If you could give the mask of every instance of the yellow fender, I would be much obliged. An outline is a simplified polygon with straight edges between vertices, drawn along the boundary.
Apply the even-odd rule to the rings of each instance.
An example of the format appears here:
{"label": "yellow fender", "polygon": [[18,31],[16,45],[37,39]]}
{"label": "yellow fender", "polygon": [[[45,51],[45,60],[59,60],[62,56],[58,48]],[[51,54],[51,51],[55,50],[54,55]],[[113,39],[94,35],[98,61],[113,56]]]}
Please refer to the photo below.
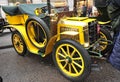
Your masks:
{"label": "yellow fender", "polygon": [[32,53],[39,55],[38,51],[39,53],[39,49],[32,44],[29,39],[26,33],[25,26],[23,25],[9,25],[5,27],[9,27],[12,28],[18,31],[22,36],[24,40],[28,50]]}
{"label": "yellow fender", "polygon": [[104,22],[100,21],[98,21],[98,24],[104,25],[110,23],[111,21]]}
{"label": "yellow fender", "polygon": [[53,49],[53,47],[57,39],[58,35],[56,35],[52,37],[51,38],[48,43],[46,47],[45,54],[46,55],[51,53]]}

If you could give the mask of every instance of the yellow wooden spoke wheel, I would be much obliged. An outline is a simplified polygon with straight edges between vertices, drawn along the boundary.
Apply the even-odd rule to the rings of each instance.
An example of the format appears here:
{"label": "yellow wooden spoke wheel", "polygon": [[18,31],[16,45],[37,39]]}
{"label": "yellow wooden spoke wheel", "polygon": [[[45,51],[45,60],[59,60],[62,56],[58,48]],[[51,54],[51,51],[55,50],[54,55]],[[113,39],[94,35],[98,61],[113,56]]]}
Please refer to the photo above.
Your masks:
{"label": "yellow wooden spoke wheel", "polygon": [[27,49],[24,41],[19,32],[15,31],[14,33],[13,31],[12,38],[12,43],[14,47],[14,48],[19,55],[24,56],[26,53]]}
{"label": "yellow wooden spoke wheel", "polygon": [[[106,42],[102,42],[99,44],[101,44],[100,48],[101,46],[101,51],[105,50],[107,48],[108,42],[104,41]],[[101,31],[100,33],[100,38],[107,40],[107,39],[105,35],[105,33],[104,35]]]}
{"label": "yellow wooden spoke wheel", "polygon": [[[105,53],[109,52],[112,49],[112,46],[109,41],[112,41],[112,38],[109,31],[107,29],[104,29],[102,28],[100,29],[100,38],[104,39],[100,43],[99,49],[100,49],[101,53],[103,54],[103,57]],[[108,40],[109,40],[109,41]]]}
{"label": "yellow wooden spoke wheel", "polygon": [[44,50],[48,42],[49,38],[50,35],[48,34],[50,33],[49,30],[48,26],[44,23],[46,22],[42,22],[44,21],[39,18],[35,17],[33,18],[29,18],[26,23],[26,32],[28,36],[29,39],[33,45],[39,48],[40,48],[41,51],[45,51]]}
{"label": "yellow wooden spoke wheel", "polygon": [[69,79],[75,81],[80,81],[87,77],[88,74],[89,76],[90,70],[90,61],[91,63],[90,57],[86,50],[78,43],[75,41],[68,39],[63,39],[65,40],[61,40],[57,42],[54,48],[53,55],[53,59],[55,64],[62,74]]}

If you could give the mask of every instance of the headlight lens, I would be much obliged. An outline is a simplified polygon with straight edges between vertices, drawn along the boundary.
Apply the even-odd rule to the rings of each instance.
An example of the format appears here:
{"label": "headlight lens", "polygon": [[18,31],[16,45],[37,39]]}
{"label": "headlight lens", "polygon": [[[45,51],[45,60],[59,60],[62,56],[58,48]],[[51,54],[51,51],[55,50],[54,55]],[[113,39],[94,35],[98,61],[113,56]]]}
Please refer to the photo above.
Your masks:
{"label": "headlight lens", "polygon": [[34,11],[35,15],[38,16],[41,14],[42,14],[43,10],[40,8],[36,8]]}

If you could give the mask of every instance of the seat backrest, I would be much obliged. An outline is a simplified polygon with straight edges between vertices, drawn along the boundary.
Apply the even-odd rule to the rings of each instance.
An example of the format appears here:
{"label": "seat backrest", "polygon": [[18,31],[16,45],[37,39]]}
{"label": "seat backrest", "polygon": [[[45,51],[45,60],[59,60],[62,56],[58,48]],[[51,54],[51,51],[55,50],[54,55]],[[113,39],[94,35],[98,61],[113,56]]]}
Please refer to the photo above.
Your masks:
{"label": "seat backrest", "polygon": [[12,16],[17,15],[26,14],[30,16],[35,16],[35,13],[34,12],[36,8],[41,8],[46,6],[48,5],[43,3],[41,4],[21,4],[17,6],[4,6],[2,7],[4,12],[9,15]]}
{"label": "seat backrest", "polygon": [[5,13],[11,16],[18,15],[22,14],[18,7],[19,6],[3,6],[2,8]]}

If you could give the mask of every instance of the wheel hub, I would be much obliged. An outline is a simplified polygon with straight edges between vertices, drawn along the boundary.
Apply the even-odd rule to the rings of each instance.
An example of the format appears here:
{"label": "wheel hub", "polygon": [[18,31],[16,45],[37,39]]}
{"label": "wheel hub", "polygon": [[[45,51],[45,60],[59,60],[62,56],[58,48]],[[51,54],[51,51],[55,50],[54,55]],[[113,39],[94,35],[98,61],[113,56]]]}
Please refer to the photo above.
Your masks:
{"label": "wheel hub", "polygon": [[16,46],[19,46],[21,44],[18,42],[17,41]]}
{"label": "wheel hub", "polygon": [[71,63],[72,63],[72,58],[71,58],[67,56],[66,58],[66,62]]}

